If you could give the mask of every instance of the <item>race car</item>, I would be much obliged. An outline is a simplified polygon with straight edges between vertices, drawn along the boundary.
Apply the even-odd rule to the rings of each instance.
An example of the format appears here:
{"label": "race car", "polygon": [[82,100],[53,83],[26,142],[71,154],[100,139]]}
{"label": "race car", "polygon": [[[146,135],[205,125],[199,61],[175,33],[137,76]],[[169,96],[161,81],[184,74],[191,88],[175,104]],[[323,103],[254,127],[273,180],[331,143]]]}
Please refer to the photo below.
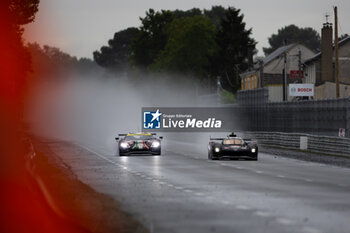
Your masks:
{"label": "race car", "polygon": [[208,149],[208,159],[213,160],[224,158],[234,159],[243,158],[247,158],[253,160],[258,160],[258,146],[256,142],[249,139],[243,139],[239,137],[233,133],[232,133],[225,138],[210,138]]}
{"label": "race car", "polygon": [[135,154],[142,154],[161,155],[161,140],[164,138],[162,137],[155,138],[156,134],[154,133],[131,133],[127,134],[119,134],[119,137],[114,138],[118,143],[118,148],[120,157],[121,156],[125,156]]}

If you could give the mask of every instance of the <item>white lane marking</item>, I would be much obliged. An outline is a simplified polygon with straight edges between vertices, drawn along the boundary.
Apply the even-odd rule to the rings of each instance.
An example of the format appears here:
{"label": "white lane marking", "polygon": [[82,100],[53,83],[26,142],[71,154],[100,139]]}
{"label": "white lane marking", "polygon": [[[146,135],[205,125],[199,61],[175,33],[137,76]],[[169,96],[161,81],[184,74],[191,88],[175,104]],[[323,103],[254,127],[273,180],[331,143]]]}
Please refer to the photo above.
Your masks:
{"label": "white lane marking", "polygon": [[243,210],[250,210],[251,208],[247,206],[243,205],[239,205],[235,206],[236,209]]}
{"label": "white lane marking", "polygon": [[222,204],[226,205],[230,205],[231,203],[227,201],[222,201]]}
{"label": "white lane marking", "polygon": [[262,217],[270,217],[271,215],[271,214],[265,211],[255,211],[254,214],[255,215]]}
{"label": "white lane marking", "polygon": [[293,221],[285,218],[276,218],[276,222],[284,225],[289,225],[293,224]]}
{"label": "white lane marking", "polygon": [[[126,170],[129,172],[131,172],[123,165],[113,161],[82,145],[78,144],[80,146],[90,152],[96,155],[102,159]],[[313,228],[309,227],[305,227],[301,230],[306,233],[320,233],[319,231]],[[281,218],[277,218],[276,221],[282,224],[288,225],[293,223],[290,220]],[[193,191],[188,189],[184,189],[184,188],[179,186],[175,186],[171,184],[166,184],[170,187],[173,187],[178,190],[184,190],[185,192],[192,193]],[[245,205],[238,205],[234,208],[241,210],[251,210],[251,208]],[[253,214],[266,217],[271,215],[267,212],[257,211]],[[156,181],[158,181],[152,178],[141,174],[137,172],[132,173],[136,175],[147,179]],[[214,199],[213,197],[209,196],[205,196],[206,199],[210,200]],[[200,193],[195,193],[195,195],[200,196],[204,196],[204,194]],[[238,166],[234,166],[234,168],[239,169],[245,169],[243,168]],[[276,176],[283,179],[286,176],[281,175]],[[231,203],[225,201],[221,202],[226,205]],[[225,164],[220,164],[224,166],[230,166]],[[208,160],[207,160],[207,162],[213,162]],[[256,171],[258,173],[262,171]],[[162,183],[164,182],[159,182]]]}
{"label": "white lane marking", "polygon": [[263,174],[265,172],[261,171],[257,170],[257,171],[254,172],[258,174]]}
{"label": "white lane marking", "polygon": [[[82,145],[78,144],[78,145],[92,153],[105,160],[117,166],[120,166],[121,168],[130,172],[127,167],[119,164],[107,158],[92,150]],[[151,177],[144,175],[139,174],[141,173],[135,173],[137,174],[144,178],[148,180],[153,180],[151,181],[157,182],[162,185],[167,183],[165,183]],[[180,190],[184,190],[185,192],[192,193],[193,191],[188,189],[184,189],[184,188],[179,186],[175,186],[168,184],[169,187],[175,187],[175,189]]]}
{"label": "white lane marking", "polygon": [[275,177],[281,178],[285,178],[285,176],[283,175],[278,175]]}
{"label": "white lane marking", "polygon": [[314,228],[310,227],[303,227],[302,230],[303,232],[308,233],[319,233],[322,232]]}
{"label": "white lane marking", "polygon": [[96,152],[78,143],[76,144],[83,148],[92,153],[96,155],[102,159],[107,161],[118,166],[120,166],[119,164],[109,159],[104,156],[103,156]]}
{"label": "white lane marking", "polygon": [[304,181],[309,182],[313,182],[315,180],[311,179],[304,179]]}

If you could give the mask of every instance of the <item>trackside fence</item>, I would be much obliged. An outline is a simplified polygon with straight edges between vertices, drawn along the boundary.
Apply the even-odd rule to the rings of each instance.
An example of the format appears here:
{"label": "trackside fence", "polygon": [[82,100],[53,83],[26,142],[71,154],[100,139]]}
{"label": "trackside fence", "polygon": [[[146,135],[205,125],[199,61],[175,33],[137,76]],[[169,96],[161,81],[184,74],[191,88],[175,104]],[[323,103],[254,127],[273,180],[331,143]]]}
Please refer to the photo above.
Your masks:
{"label": "trackside fence", "polygon": [[246,138],[252,138],[257,140],[258,144],[262,146],[271,147],[276,147],[288,149],[301,149],[302,143],[302,137],[306,138],[306,148],[303,148],[304,150],[312,152],[329,154],[332,155],[336,155],[345,156],[350,158],[350,138],[333,137],[329,136],[315,135],[299,133],[271,132],[241,132],[241,135]]}
{"label": "trackside fence", "polygon": [[[240,129],[244,131],[286,132],[303,133],[317,135],[338,136],[339,129],[345,129],[345,136],[350,139],[350,98],[319,100],[313,100],[290,102],[266,102],[266,92],[262,89],[253,94],[253,91],[239,91],[237,95],[240,124]],[[259,96],[262,100],[256,100]]]}

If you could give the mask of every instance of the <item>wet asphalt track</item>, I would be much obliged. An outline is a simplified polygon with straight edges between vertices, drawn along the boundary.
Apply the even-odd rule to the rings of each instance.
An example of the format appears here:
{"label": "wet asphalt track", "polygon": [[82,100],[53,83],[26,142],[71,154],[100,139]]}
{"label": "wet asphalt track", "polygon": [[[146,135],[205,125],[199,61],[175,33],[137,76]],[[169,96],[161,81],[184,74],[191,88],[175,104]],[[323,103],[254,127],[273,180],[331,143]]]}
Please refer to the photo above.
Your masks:
{"label": "wet asphalt track", "polygon": [[350,169],[324,165],[259,153],[259,161],[208,161],[205,150],[192,148],[189,143],[172,141],[164,146],[162,156],[145,156],[117,157],[113,152],[92,144],[71,143],[56,141],[49,142],[52,150],[69,166],[79,179],[88,184],[98,191],[110,195],[120,202],[125,210],[131,213],[138,219],[152,232],[255,232],[300,232],[304,233],[331,232],[350,232]]}

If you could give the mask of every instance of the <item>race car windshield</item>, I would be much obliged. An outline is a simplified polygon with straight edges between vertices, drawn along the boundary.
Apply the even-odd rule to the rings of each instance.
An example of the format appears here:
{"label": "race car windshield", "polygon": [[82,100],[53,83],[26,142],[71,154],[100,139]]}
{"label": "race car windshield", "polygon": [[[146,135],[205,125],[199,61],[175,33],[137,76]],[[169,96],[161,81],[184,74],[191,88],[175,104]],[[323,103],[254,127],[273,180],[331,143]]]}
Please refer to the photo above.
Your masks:
{"label": "race car windshield", "polygon": [[125,140],[149,140],[153,139],[153,137],[149,135],[135,135],[131,136],[127,136],[126,135]]}
{"label": "race car windshield", "polygon": [[241,139],[224,139],[223,142],[224,145],[241,145],[243,144],[243,140]]}

